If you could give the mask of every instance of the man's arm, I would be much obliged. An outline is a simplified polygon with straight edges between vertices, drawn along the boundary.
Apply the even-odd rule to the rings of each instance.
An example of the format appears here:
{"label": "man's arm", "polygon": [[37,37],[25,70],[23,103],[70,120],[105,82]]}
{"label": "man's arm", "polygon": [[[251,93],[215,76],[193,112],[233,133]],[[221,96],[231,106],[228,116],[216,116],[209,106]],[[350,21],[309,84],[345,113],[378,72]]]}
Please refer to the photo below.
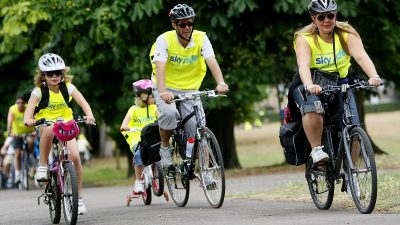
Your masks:
{"label": "man's arm", "polygon": [[217,84],[216,90],[220,93],[225,93],[229,90],[228,86],[225,82],[220,68],[215,56],[211,56],[205,59],[205,60]]}
{"label": "man's arm", "polygon": [[7,120],[7,128],[8,136],[11,136],[12,132],[12,123],[14,119],[14,114],[10,111],[12,110],[9,110]]}

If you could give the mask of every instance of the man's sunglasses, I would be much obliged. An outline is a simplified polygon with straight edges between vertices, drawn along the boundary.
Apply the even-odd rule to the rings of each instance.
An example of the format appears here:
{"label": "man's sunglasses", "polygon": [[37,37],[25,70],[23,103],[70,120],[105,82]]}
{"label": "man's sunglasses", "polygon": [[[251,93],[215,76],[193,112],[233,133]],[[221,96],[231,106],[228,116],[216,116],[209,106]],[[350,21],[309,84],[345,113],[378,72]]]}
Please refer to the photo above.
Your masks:
{"label": "man's sunglasses", "polygon": [[317,20],[322,22],[323,21],[324,21],[326,17],[330,20],[333,20],[336,16],[337,15],[333,13],[329,13],[327,14],[321,14],[317,16]]}
{"label": "man's sunglasses", "polygon": [[190,22],[186,23],[176,23],[178,27],[179,26],[181,28],[185,28],[186,26],[193,27],[195,23],[193,22]]}
{"label": "man's sunglasses", "polygon": [[51,77],[55,75],[58,77],[59,76],[63,75],[63,70],[56,70],[52,71],[49,71],[43,72],[47,77]]}

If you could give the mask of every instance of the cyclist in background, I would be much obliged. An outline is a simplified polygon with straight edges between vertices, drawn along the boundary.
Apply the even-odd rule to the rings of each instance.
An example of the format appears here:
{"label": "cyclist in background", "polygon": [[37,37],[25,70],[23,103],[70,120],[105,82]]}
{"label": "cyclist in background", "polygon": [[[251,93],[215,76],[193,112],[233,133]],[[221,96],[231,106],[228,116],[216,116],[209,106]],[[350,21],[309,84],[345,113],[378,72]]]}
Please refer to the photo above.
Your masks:
{"label": "cyclist in background", "polygon": [[[375,86],[379,86],[382,82],[378,74],[372,61],[364,49],[360,36],[354,28],[346,22],[337,21],[337,3],[333,0],[313,0],[308,4],[308,9],[311,16],[312,23],[302,28],[295,33],[294,40],[298,69],[297,75],[293,81],[289,93],[289,105],[291,112],[296,111],[297,107],[300,108],[302,123],[308,140],[312,148],[311,155],[314,163],[328,160],[329,156],[323,150],[323,146],[321,146],[321,141],[323,126],[323,116],[324,112],[319,95],[322,89],[318,83],[313,83],[312,75],[317,69],[323,72],[325,78],[330,79],[337,77],[337,84],[349,83],[348,77],[354,75],[350,66],[350,60],[352,56],[369,78],[369,84]],[[350,107],[353,117],[353,121],[356,125],[360,123],[355,103],[354,95],[349,92]],[[336,101],[332,108],[336,109],[343,110],[343,105]],[[307,90],[310,94],[305,97]]]}
{"label": "cyclist in background", "polygon": [[[14,159],[15,175],[15,183],[20,182],[21,158],[21,152],[23,145],[23,139],[25,135],[34,132],[34,129],[30,127],[26,127],[24,124],[24,113],[27,106],[23,97],[17,97],[16,103],[9,108],[7,120],[7,128],[8,136],[13,137],[12,146],[14,147],[15,155]],[[28,151],[32,153],[33,151],[33,144],[34,140],[33,135],[27,136],[28,147]]]}
{"label": "cyclist in background", "polygon": [[[24,119],[26,126],[35,126],[35,120],[43,118],[47,120],[57,120],[57,118],[63,118],[65,122],[73,119],[73,112],[64,98],[62,89],[67,91],[69,102],[73,98],[83,110],[86,115],[87,123],[94,124],[95,120],[93,116],[92,111],[88,103],[79,91],[71,82],[73,77],[68,75],[69,67],[65,66],[64,60],[58,54],[48,53],[41,56],[38,62],[39,70],[34,79],[36,87],[32,91],[25,114]],[[54,136],[53,130],[53,126],[41,127],[37,131],[40,141],[39,145],[40,151],[40,160],[36,175],[36,180],[41,181],[47,181],[48,177],[48,158]],[[78,205],[78,212],[80,215],[88,212],[82,198],[82,168],[77,145],[75,138],[67,142],[67,146],[70,151],[70,157],[73,162],[77,174],[79,198]],[[34,115],[35,111],[35,107],[40,105],[42,97],[47,95],[47,99],[48,105],[43,108],[39,108],[38,112]],[[44,95],[48,90],[48,94]]]}
{"label": "cyclist in background", "polygon": [[138,148],[138,144],[140,141],[140,137],[141,131],[139,130],[132,132],[125,132],[132,128],[142,128],[146,125],[156,121],[157,117],[157,110],[152,92],[153,84],[151,80],[140,80],[133,83],[133,92],[135,95],[135,104],[130,107],[121,125],[120,129],[130,147],[131,150],[134,156],[133,165],[134,163],[135,176],[135,180],[133,192],[138,193],[144,193],[144,181],[141,176],[144,166],[140,154],[140,149]]}
{"label": "cyclist in background", "polygon": [[[171,9],[169,16],[173,30],[165,32],[159,36],[154,44],[150,53],[150,58],[153,68],[152,80],[157,84],[154,89],[154,93],[156,104],[160,114],[159,121],[161,141],[162,141],[160,151],[162,167],[170,167],[174,163],[171,156],[173,148],[169,142],[173,130],[177,125],[177,121],[180,117],[176,104],[172,101],[175,95],[198,90],[205,76],[207,68],[207,64],[217,84],[216,89],[219,93],[224,93],[228,91],[228,86],[225,82],[211,44],[205,32],[194,30],[195,18],[195,13],[193,8],[185,4],[178,4]],[[185,125],[185,130],[188,138],[195,138],[196,122],[193,116]],[[182,118],[191,113],[191,108],[194,102],[186,101],[179,105]],[[200,103],[199,109],[204,114],[203,108]]]}

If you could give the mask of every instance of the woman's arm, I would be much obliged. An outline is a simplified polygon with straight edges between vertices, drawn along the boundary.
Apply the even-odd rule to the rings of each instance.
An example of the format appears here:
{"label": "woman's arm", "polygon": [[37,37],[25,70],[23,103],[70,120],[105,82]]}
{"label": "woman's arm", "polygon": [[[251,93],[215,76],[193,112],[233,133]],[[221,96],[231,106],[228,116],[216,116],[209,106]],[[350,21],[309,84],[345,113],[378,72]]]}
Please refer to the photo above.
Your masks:
{"label": "woman's arm", "polygon": [[366,52],[363,46],[361,39],[354,35],[350,33],[348,35],[348,46],[350,55],[353,57],[367,75],[369,78],[369,84],[375,86],[379,86],[382,82],[380,78],[372,61]]}

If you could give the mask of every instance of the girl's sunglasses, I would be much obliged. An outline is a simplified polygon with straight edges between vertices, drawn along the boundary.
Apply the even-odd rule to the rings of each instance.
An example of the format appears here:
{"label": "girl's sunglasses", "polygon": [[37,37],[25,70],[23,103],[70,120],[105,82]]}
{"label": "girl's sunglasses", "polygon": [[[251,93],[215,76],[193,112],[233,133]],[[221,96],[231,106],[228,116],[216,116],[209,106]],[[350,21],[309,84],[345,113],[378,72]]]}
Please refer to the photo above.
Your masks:
{"label": "girl's sunglasses", "polygon": [[185,28],[186,26],[193,27],[195,23],[194,22],[182,23],[177,22],[177,24],[176,22],[177,26],[179,26],[181,28]]}
{"label": "girl's sunglasses", "polygon": [[52,71],[49,71],[43,72],[47,77],[51,77],[55,75],[58,77],[62,75],[63,74],[63,70],[56,70]]}
{"label": "girl's sunglasses", "polygon": [[321,22],[325,20],[326,16],[329,20],[333,20],[336,16],[337,15],[333,13],[330,13],[326,14],[321,14],[317,16],[317,20]]}

